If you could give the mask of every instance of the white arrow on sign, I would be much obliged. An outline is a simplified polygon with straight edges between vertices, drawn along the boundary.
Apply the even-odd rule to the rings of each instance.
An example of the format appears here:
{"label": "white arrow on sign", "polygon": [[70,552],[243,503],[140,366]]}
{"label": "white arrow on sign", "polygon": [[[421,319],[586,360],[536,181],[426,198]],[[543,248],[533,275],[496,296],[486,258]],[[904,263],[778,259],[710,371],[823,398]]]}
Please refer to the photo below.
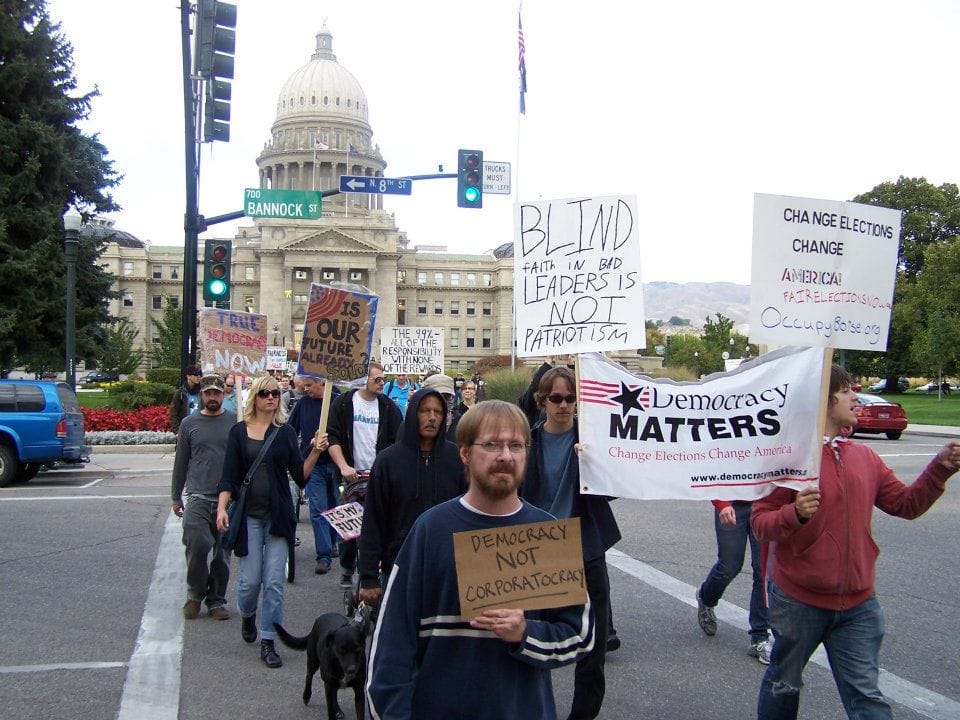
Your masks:
{"label": "white arrow on sign", "polygon": [[346,185],[352,189],[350,190],[356,191],[360,188],[366,188],[367,184],[366,181],[360,181],[352,179],[348,181],[347,180]]}

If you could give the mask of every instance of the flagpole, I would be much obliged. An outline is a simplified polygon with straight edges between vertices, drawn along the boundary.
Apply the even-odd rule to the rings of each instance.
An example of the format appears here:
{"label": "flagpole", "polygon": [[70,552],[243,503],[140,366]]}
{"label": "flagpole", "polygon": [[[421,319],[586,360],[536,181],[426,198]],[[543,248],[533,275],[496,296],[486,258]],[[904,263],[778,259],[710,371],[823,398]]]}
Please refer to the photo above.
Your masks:
{"label": "flagpole", "polygon": [[[520,192],[520,147],[521,119],[525,112],[525,62],[524,58],[525,52],[522,30],[522,0],[518,7],[518,70],[520,74],[519,82],[520,96],[520,106],[517,118],[517,126],[515,160],[516,172],[515,181],[515,204],[519,202]],[[516,304],[515,299],[512,305],[511,354],[511,370],[516,370],[516,354],[517,348],[516,325]],[[518,251],[515,245],[514,254]]]}
{"label": "flagpole", "polygon": [[[346,150],[345,173],[346,175],[350,175],[349,161],[350,151],[350,144],[348,140],[348,146]],[[350,195],[346,193],[345,198],[345,217],[349,217],[349,203]]]}

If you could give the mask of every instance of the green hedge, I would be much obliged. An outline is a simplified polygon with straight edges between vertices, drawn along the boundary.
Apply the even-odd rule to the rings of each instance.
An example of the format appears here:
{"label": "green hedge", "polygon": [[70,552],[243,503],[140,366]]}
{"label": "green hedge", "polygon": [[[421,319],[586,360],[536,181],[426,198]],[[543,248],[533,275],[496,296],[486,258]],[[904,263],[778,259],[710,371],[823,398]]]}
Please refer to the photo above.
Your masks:
{"label": "green hedge", "polygon": [[162,383],[175,388],[181,386],[181,378],[179,368],[153,368],[147,371],[146,376],[147,381],[153,383]]}
{"label": "green hedge", "polygon": [[141,407],[170,404],[175,389],[168,384],[156,382],[139,382],[125,381],[110,388],[108,406],[118,410],[130,410]]}

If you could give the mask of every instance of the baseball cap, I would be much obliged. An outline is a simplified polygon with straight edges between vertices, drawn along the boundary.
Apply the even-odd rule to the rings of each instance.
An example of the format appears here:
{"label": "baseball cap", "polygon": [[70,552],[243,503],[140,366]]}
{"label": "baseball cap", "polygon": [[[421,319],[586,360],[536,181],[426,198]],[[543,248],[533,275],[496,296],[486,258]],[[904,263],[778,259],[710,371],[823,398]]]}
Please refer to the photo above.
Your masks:
{"label": "baseball cap", "polygon": [[433,389],[443,394],[453,396],[455,392],[453,379],[444,374],[436,374],[426,378],[423,382],[423,387]]}
{"label": "baseball cap", "polygon": [[218,375],[210,374],[202,377],[200,382],[201,388],[201,392],[211,390],[218,390],[222,392],[224,389],[224,380]]}

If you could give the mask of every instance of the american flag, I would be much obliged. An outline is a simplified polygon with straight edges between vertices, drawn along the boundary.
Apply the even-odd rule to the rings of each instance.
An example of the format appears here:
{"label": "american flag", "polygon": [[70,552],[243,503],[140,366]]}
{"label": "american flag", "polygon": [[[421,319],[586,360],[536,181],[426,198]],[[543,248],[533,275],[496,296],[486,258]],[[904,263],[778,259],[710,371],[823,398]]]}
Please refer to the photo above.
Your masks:
{"label": "american flag", "polygon": [[329,146],[320,139],[318,137],[315,141],[315,148],[319,150],[328,150]]}
{"label": "american flag", "polygon": [[522,26],[522,18],[518,12],[518,36],[519,58],[518,62],[520,77],[520,110],[521,114],[525,114],[525,94],[527,90],[525,60],[525,47]]}

